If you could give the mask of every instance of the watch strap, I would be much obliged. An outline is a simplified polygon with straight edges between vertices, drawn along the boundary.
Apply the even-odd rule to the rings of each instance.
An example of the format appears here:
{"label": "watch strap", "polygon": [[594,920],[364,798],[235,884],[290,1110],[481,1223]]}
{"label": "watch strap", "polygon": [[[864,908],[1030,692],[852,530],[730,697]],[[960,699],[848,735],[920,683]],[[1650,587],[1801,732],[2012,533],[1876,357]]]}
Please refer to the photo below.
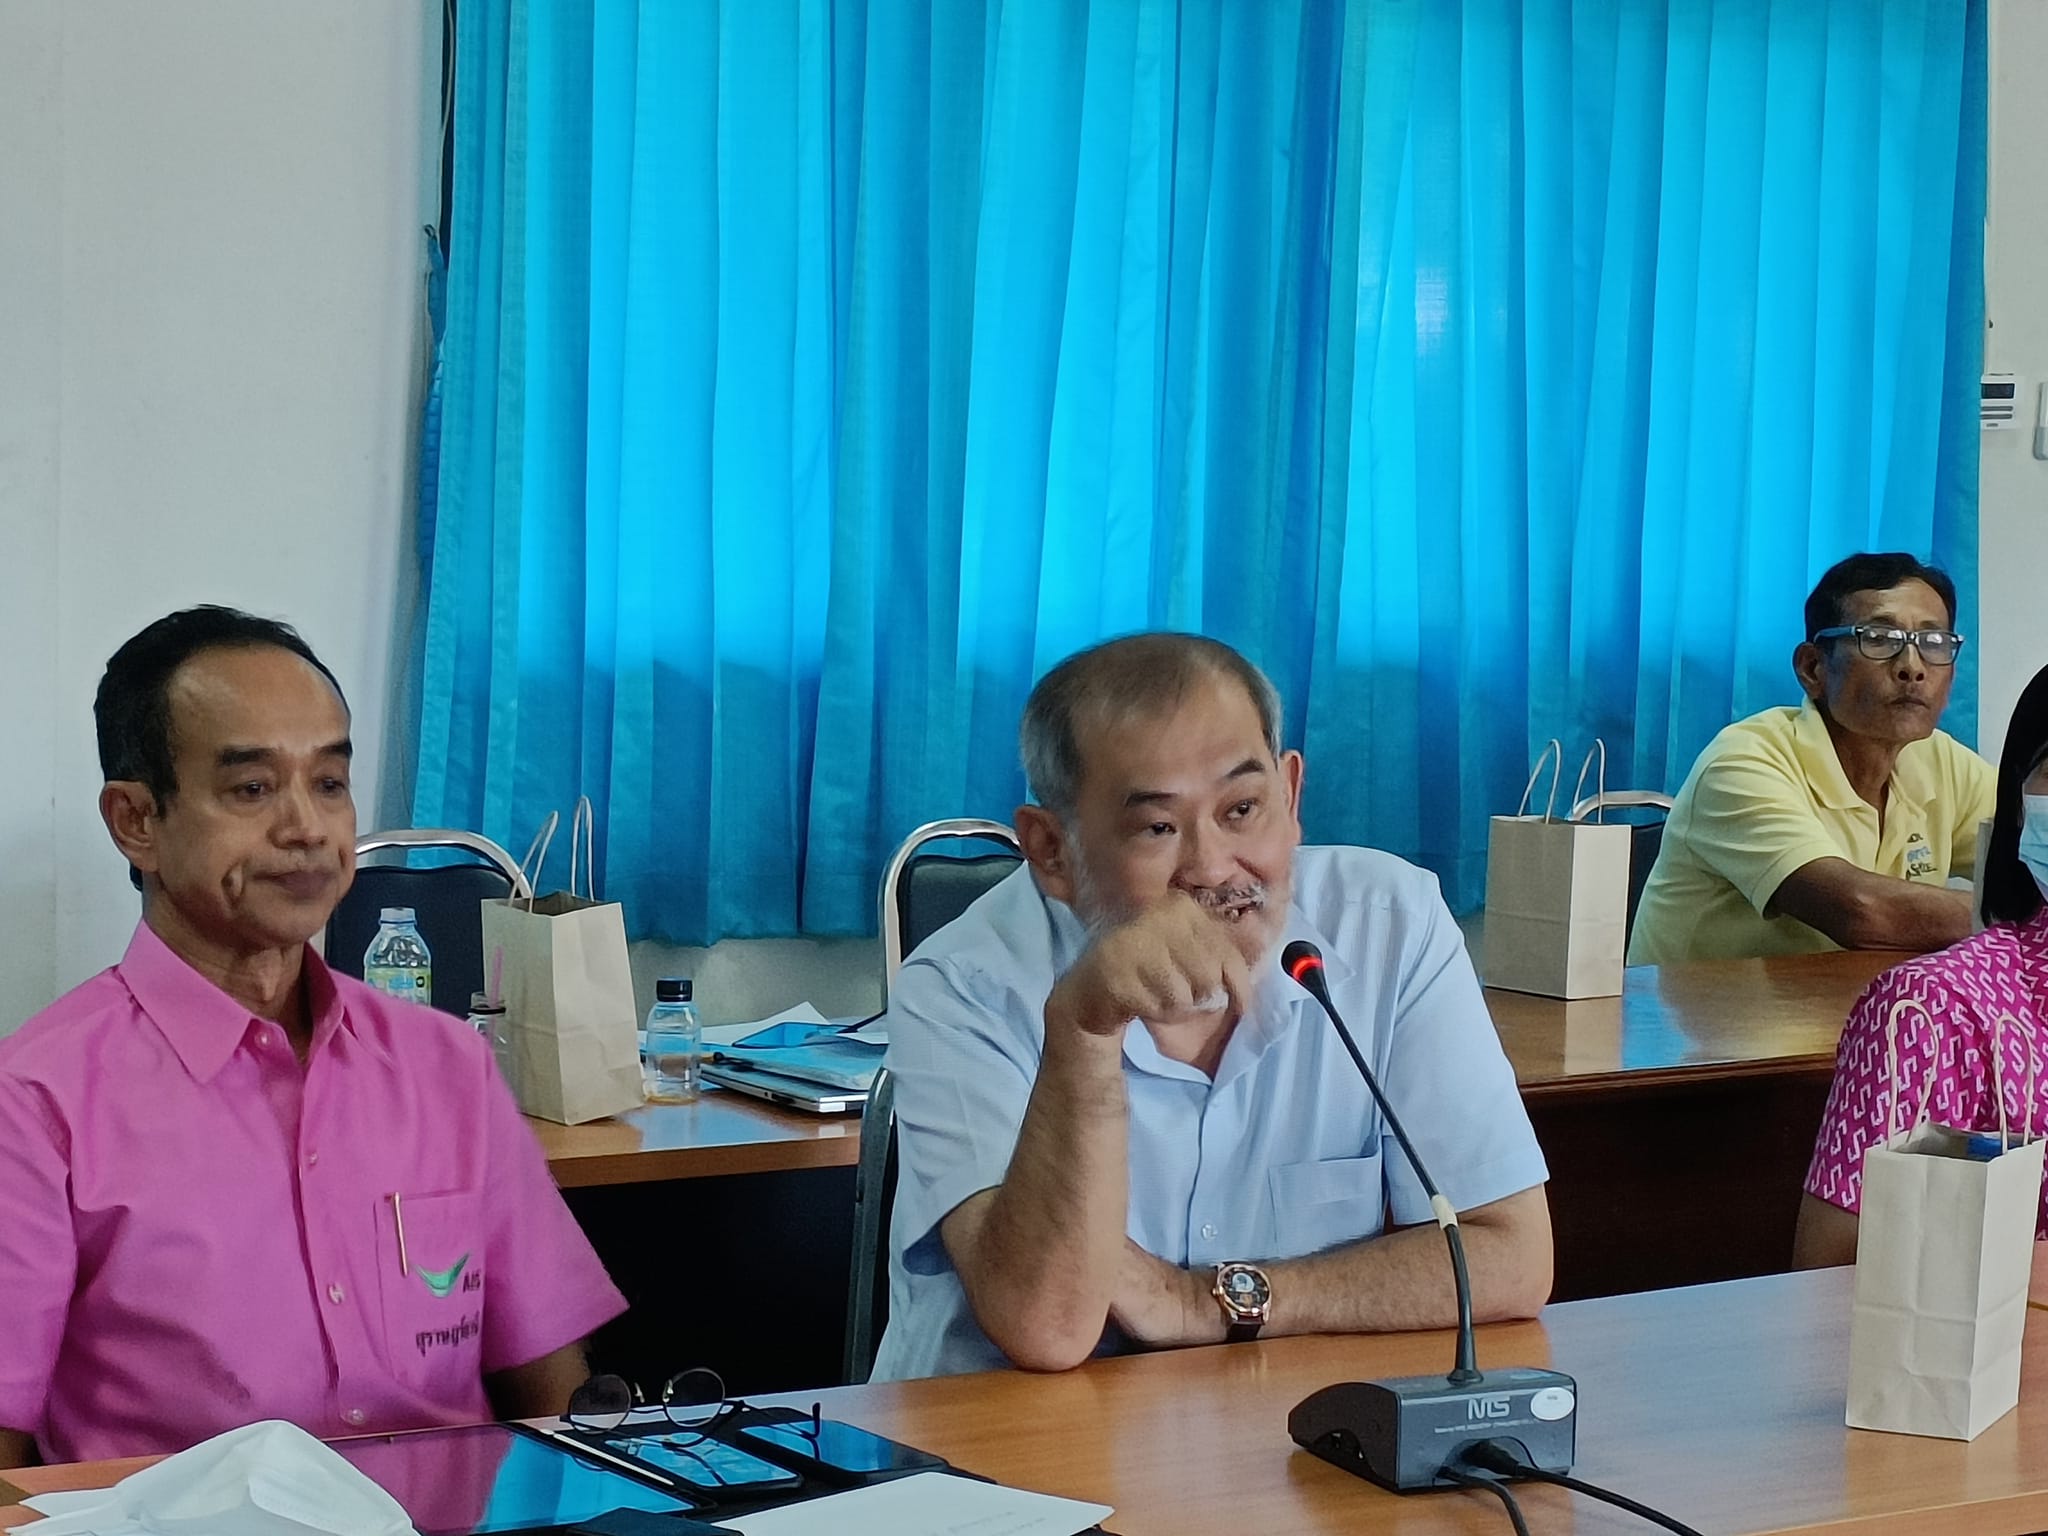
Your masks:
{"label": "watch strap", "polygon": [[1263,1321],[1240,1321],[1228,1323],[1226,1331],[1226,1343],[1241,1343],[1250,1341],[1257,1337],[1263,1326]]}

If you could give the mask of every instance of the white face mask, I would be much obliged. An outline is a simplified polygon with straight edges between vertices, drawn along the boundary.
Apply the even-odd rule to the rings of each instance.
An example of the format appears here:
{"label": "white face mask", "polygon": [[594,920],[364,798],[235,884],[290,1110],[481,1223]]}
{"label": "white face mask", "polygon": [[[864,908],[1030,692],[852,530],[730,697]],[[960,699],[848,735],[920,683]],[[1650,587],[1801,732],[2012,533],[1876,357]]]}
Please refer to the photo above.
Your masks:
{"label": "white face mask", "polygon": [[2048,795],[2025,794],[2023,798],[2023,820],[2018,843],[2018,856],[2031,872],[2044,897],[2048,899]]}

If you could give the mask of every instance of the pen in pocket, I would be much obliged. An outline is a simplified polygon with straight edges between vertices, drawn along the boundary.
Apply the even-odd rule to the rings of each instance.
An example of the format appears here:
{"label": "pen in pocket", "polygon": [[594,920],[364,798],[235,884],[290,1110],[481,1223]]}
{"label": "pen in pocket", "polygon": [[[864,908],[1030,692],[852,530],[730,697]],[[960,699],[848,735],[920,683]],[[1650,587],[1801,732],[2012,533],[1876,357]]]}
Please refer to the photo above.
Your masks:
{"label": "pen in pocket", "polygon": [[400,1193],[392,1192],[385,1197],[390,1201],[393,1214],[401,1276],[410,1275]]}

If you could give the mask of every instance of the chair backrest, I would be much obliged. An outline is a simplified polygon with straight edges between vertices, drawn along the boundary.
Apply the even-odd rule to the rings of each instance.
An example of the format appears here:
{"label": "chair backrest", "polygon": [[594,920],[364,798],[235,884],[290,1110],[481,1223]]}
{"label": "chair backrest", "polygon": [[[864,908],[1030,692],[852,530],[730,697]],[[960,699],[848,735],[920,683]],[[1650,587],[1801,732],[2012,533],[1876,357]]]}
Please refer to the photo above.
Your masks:
{"label": "chair backrest", "polygon": [[[885,870],[878,895],[885,964],[885,989],[891,987],[905,956],[1017,868],[1022,850],[1011,827],[991,820],[957,817],[917,827],[899,846]],[[864,1105],[855,1189],[854,1233],[842,1367],[847,1383],[867,1381],[887,1319],[890,1275],[889,1230],[898,1170],[893,1074],[885,1067],[876,1075]],[[925,851],[931,843],[961,840],[996,843],[1003,851],[965,858]]]}
{"label": "chair backrest", "polygon": [[[885,965],[885,987],[891,984],[904,959],[926,938],[958,917],[971,903],[1015,870],[1023,855],[1011,827],[988,819],[961,818],[931,822],[913,831],[898,848],[884,872],[879,898]],[[947,840],[975,840],[998,843],[1007,851],[976,856],[958,857],[923,851],[928,844]]]}
{"label": "chair backrest", "polygon": [[1598,813],[1604,816],[1611,812],[1630,826],[1632,838],[1626,913],[1625,941],[1632,933],[1640,901],[1660,849],[1668,814],[1675,803],[1672,797],[1656,791],[1614,790],[1585,797],[1573,806],[1570,819],[1579,823]]}
{"label": "chair backrest", "polygon": [[855,1176],[853,1241],[842,1369],[848,1385],[867,1382],[888,1316],[890,1258],[888,1236],[898,1173],[893,1074],[884,1066],[872,1083],[862,1115],[859,1156]]}
{"label": "chair backrest", "polygon": [[[375,833],[358,841],[356,851],[359,864],[354,884],[330,917],[324,952],[331,969],[360,979],[365,952],[377,932],[380,909],[393,906],[413,908],[432,959],[431,1003],[437,1010],[464,1016],[473,993],[486,987],[481,927],[481,901],[511,896],[528,897],[532,892],[513,857],[490,840],[464,831],[407,829]],[[380,852],[419,848],[453,850],[470,855],[469,861],[424,867],[359,862]]]}

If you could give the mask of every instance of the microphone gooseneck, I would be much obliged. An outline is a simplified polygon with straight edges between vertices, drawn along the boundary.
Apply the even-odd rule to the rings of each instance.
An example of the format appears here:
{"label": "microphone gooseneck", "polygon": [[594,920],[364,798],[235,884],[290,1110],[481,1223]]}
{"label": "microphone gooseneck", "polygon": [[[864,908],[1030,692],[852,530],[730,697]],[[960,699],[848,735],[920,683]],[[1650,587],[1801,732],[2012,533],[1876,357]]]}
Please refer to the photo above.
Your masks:
{"label": "microphone gooseneck", "polygon": [[1432,1212],[1446,1239],[1452,1263],[1458,1315],[1456,1363],[1447,1380],[1454,1386],[1468,1386],[1482,1380],[1477,1368],[1469,1273],[1456,1213],[1435,1184],[1330,997],[1324,975],[1323,957],[1316,945],[1298,939],[1285,948],[1280,961],[1287,974],[1312,995],[1329,1018],[1380,1111],[1430,1199]]}

